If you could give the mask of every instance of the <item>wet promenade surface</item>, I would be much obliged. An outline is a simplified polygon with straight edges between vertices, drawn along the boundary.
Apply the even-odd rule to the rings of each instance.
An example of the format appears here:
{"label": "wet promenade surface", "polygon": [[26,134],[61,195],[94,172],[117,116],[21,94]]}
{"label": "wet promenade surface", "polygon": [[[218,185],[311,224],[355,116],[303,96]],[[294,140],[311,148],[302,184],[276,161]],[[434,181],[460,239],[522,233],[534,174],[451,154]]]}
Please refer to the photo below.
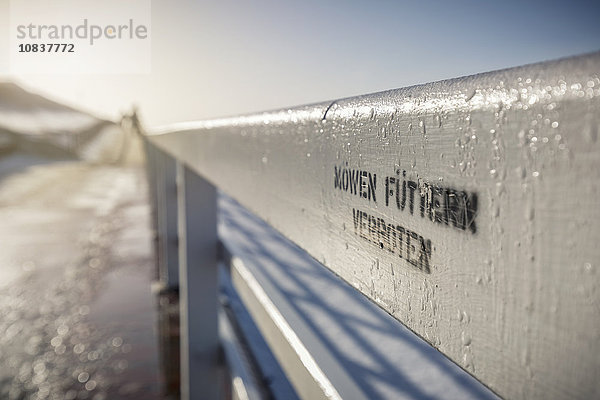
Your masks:
{"label": "wet promenade surface", "polygon": [[156,298],[150,291],[154,265],[144,173],[141,167],[94,166],[78,161],[50,161],[36,156],[12,154],[0,157],[0,399],[160,399],[163,385],[160,373],[157,328]]}

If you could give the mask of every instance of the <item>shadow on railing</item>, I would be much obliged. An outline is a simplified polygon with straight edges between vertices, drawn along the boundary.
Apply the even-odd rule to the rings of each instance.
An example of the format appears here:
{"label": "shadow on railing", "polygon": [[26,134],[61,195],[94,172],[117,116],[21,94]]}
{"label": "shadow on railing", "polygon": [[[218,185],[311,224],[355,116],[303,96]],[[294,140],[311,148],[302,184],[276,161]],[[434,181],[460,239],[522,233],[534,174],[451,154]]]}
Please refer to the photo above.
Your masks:
{"label": "shadow on railing", "polygon": [[[244,209],[231,198],[221,193],[219,197],[219,232],[225,243],[231,242],[237,254],[252,256],[253,272],[266,280],[279,291],[288,304],[339,362],[338,368],[343,368],[363,391],[366,398],[390,398],[391,393],[419,399],[437,399],[457,395],[461,398],[485,399],[497,397],[432,347],[402,325],[378,306],[361,295],[350,285],[341,282],[339,278],[297,246],[282,236],[258,217]],[[415,371],[428,373],[437,385],[445,385],[447,390],[442,396],[433,389],[416,384]],[[320,323],[315,314],[327,315],[327,323]],[[389,388],[399,388],[390,392]]]}

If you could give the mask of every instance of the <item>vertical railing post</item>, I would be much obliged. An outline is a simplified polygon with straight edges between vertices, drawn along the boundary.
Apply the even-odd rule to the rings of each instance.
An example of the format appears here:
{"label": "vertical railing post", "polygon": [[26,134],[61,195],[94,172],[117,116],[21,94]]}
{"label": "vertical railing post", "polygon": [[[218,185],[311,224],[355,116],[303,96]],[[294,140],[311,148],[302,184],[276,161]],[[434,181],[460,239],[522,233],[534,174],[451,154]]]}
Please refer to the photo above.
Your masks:
{"label": "vertical railing post", "polygon": [[166,153],[155,148],[155,156],[157,168],[156,172],[157,176],[156,188],[157,194],[157,217],[158,239],[159,252],[158,253],[159,277],[165,289],[177,289],[179,284],[178,257],[177,199],[176,172],[176,163],[175,159]]}
{"label": "vertical railing post", "polygon": [[159,266],[158,216],[158,202],[157,179],[157,161],[156,157],[157,150],[146,137],[142,136],[144,146],[146,174],[148,186],[148,194],[151,217],[151,227],[153,246],[155,257],[156,274],[154,278],[159,281],[160,277]]}
{"label": "vertical railing post", "polygon": [[179,246],[180,306],[181,384],[181,398],[185,400],[194,399],[215,400],[219,398],[220,382],[218,369],[219,349],[217,314],[217,223],[216,188],[207,181],[178,162],[177,167]]}

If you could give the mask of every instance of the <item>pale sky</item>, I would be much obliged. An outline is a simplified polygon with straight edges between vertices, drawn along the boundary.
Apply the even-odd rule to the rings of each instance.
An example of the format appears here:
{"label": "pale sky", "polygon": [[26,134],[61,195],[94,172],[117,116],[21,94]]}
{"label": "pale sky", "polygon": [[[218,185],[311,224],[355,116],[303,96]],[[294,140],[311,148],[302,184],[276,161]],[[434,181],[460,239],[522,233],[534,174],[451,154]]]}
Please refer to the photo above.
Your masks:
{"label": "pale sky", "polygon": [[175,122],[219,117],[286,107],[390,89],[600,50],[599,1],[528,1],[343,1],[244,1],[152,0],[152,73],[139,75],[8,75],[8,0],[0,0],[0,80],[11,79],[29,89],[98,115],[115,119],[133,104],[138,104],[144,124],[154,126]]}

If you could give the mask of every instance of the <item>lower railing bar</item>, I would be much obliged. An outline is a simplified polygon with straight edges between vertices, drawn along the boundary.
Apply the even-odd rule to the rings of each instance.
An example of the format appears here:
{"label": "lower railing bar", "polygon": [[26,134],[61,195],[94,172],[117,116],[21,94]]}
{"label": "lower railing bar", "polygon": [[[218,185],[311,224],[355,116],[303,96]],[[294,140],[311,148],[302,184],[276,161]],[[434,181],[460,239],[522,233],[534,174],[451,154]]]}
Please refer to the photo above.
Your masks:
{"label": "lower railing bar", "polygon": [[219,313],[219,330],[220,338],[230,376],[232,393],[235,398],[242,400],[263,400],[265,397],[262,392],[254,374],[251,369],[249,361],[245,353],[244,347],[239,338],[226,311],[222,309]]}

